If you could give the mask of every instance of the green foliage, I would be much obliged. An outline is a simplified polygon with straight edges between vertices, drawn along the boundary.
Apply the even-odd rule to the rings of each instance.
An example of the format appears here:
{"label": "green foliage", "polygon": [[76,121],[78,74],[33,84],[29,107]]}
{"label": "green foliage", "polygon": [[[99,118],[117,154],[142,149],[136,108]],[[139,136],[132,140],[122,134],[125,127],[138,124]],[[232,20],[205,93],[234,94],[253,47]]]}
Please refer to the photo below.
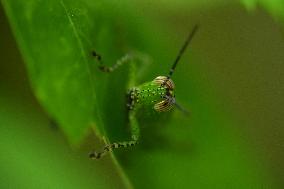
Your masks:
{"label": "green foliage", "polygon": [[[168,32],[166,25],[154,19],[140,8],[152,8],[151,4],[133,4],[128,2],[75,0],[71,1],[63,0],[40,1],[2,0],[3,4],[25,63],[35,96],[52,119],[56,121],[72,144],[78,144],[84,137],[89,128],[93,128],[100,139],[104,137],[113,142],[124,140],[129,137],[127,122],[125,118],[125,95],[128,76],[128,70],[127,66],[109,76],[98,71],[96,63],[90,55],[91,50],[95,49],[102,55],[104,62],[110,65],[130,50],[138,50],[151,56],[154,61],[145,72],[145,76],[139,81],[143,82],[153,80],[156,76],[166,74],[179,48],[187,34],[175,28]],[[112,182],[111,171],[119,169],[119,173],[123,177],[114,177],[119,179],[123,178],[127,186],[131,187],[128,180],[137,188],[248,188],[269,183],[269,179],[265,180],[257,173],[265,170],[253,165],[255,157],[247,148],[236,131],[238,125],[233,118],[216,105],[217,98],[207,78],[202,75],[204,68],[199,64],[201,55],[192,56],[195,51],[191,50],[182,59],[173,79],[177,87],[176,94],[178,102],[192,111],[191,117],[184,117],[182,113],[174,111],[172,115],[150,120],[140,119],[141,131],[141,143],[133,149],[117,151],[118,163],[113,159],[105,164],[111,165],[107,173],[94,179],[108,179]],[[104,171],[105,167],[96,166],[102,162],[94,162],[94,172]],[[170,42],[173,37],[182,34],[175,46]],[[187,17],[184,27],[192,27],[196,22],[189,22]],[[61,182],[50,178],[42,178],[53,183]],[[103,180],[104,188],[113,187]],[[188,14],[187,10],[195,9],[179,6]],[[169,8],[175,2],[170,1],[166,3]],[[87,161],[87,152],[81,152],[85,156]],[[61,166],[64,170],[68,171],[67,167]],[[197,42],[202,37],[197,35]],[[49,176],[54,173],[49,169]],[[77,179],[71,174],[70,179]],[[65,156],[59,152],[57,156]],[[32,152],[26,157],[31,158]],[[45,147],[53,144],[47,143]],[[60,147],[54,151],[60,151]],[[78,161],[72,162],[77,165]],[[174,19],[174,24],[178,24]]]}
{"label": "green foliage", "polygon": [[[79,8],[82,4],[75,5],[73,2],[71,8],[69,3],[66,4],[62,1],[30,1],[26,2],[22,1],[4,1],[3,3],[9,16],[17,38],[20,43],[22,53],[26,63],[33,88],[37,97],[51,116],[63,129],[71,141],[78,141],[90,126],[95,124],[99,128],[99,121],[97,121],[96,105],[97,97],[94,89],[96,80],[94,79],[88,58],[88,53],[86,44],[81,41],[83,37],[91,39],[84,31],[91,21],[86,14],[87,10]],[[85,23],[81,23],[79,28],[77,25],[79,20],[85,20]]]}

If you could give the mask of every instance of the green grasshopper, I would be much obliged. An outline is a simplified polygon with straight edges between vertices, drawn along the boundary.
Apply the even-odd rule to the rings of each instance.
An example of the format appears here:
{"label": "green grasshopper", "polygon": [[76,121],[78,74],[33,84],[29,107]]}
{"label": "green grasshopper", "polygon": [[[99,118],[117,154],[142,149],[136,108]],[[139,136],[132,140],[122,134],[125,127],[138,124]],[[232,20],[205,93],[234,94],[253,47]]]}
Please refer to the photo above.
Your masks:
{"label": "green grasshopper", "polygon": [[[140,134],[140,130],[136,116],[137,112],[144,110],[149,110],[157,113],[164,112],[168,111],[172,109],[174,105],[179,109],[186,113],[186,110],[184,109],[176,103],[174,91],[175,87],[174,83],[171,78],[180,59],[197,30],[199,25],[195,25],[193,29],[190,33],[184,44],[180,50],[167,76],[158,76],[153,81],[147,82],[135,87],[133,87],[134,82],[130,82],[131,87],[127,93],[127,103],[128,115],[129,123],[131,131],[131,140],[127,141],[116,142],[108,144],[104,147],[102,151],[98,152],[93,151],[88,156],[92,159],[99,159],[104,156],[109,152],[115,149],[123,147],[128,147],[135,146],[138,142]],[[133,56],[129,55],[124,56],[119,60],[113,66],[109,67],[104,65],[100,56],[93,50],[92,54],[97,60],[99,63],[99,69],[104,72],[110,73],[112,72],[122,65],[126,63],[133,63]]]}

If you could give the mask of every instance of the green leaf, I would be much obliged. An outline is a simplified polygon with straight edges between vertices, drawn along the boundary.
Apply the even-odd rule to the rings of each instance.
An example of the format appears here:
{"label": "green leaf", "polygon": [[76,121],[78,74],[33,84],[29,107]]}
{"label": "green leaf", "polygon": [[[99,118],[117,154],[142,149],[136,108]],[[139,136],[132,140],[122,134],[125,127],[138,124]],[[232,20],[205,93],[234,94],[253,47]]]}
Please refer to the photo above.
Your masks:
{"label": "green leaf", "polygon": [[22,1],[5,1],[3,3],[27,66],[31,82],[36,96],[50,115],[64,131],[72,143],[78,143],[85,135],[88,128],[93,127],[98,135],[102,136],[105,135],[100,114],[101,108],[99,103],[103,101],[103,97],[99,99],[99,91],[105,91],[103,79],[99,79],[96,73],[97,70],[94,61],[90,55],[91,50],[95,48],[100,50],[101,53],[107,51],[109,55],[107,60],[111,60],[115,59],[115,54],[119,50],[112,50],[114,35],[112,35],[111,14],[108,17],[107,3],[97,3],[86,1],[30,1],[26,2]]}

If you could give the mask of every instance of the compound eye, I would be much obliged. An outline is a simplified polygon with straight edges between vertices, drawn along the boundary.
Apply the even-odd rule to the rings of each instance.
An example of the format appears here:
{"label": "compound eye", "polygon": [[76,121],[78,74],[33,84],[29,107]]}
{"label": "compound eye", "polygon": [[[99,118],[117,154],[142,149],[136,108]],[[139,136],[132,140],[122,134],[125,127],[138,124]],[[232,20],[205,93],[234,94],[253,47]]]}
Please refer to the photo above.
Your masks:
{"label": "compound eye", "polygon": [[170,79],[165,76],[160,76],[156,77],[153,81],[155,83],[159,85],[163,85],[167,88],[171,90],[173,90],[175,87],[174,82]]}
{"label": "compound eye", "polygon": [[164,99],[166,100],[162,100],[162,101],[157,103],[154,105],[154,109],[158,112],[165,112],[171,110],[173,106],[173,102],[168,99]]}

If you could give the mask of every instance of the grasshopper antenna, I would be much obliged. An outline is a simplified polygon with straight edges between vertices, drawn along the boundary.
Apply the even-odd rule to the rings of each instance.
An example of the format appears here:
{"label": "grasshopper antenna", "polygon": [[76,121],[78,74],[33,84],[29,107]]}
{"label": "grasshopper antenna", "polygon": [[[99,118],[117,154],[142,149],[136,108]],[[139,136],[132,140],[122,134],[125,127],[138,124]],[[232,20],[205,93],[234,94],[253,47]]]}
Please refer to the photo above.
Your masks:
{"label": "grasshopper antenna", "polygon": [[171,78],[179,61],[184,52],[192,39],[196,32],[199,26],[196,24],[189,35],[184,44],[180,50],[175,60],[174,64],[173,64],[167,77],[169,79]]}
{"label": "grasshopper antenna", "polygon": [[189,111],[182,106],[176,102],[175,103],[176,108],[182,112],[185,116],[189,116],[190,115]]}

